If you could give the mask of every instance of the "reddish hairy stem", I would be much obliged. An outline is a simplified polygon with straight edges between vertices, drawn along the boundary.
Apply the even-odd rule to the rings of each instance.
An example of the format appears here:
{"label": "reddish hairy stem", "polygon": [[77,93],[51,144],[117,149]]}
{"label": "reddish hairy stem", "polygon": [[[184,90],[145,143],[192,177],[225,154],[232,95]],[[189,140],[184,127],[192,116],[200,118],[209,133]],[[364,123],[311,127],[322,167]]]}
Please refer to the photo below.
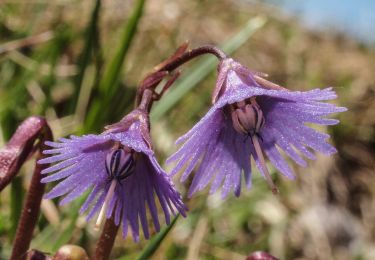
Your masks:
{"label": "reddish hairy stem", "polygon": [[103,230],[99,239],[96,246],[94,259],[97,260],[105,260],[109,259],[110,254],[112,250],[119,227],[114,222],[113,217],[110,217],[112,218],[106,220]]}
{"label": "reddish hairy stem", "polygon": [[[216,56],[220,61],[227,57],[225,53],[217,47],[209,45],[200,47],[187,51],[187,43],[178,48],[176,53],[162,63],[155,67],[155,71],[147,76],[142,82],[137,91],[136,102],[136,107],[140,104],[143,95],[146,89],[150,89],[154,91],[156,87],[164,78],[168,73],[172,72],[180,66],[189,61],[201,55],[208,54],[212,54]],[[160,98],[161,96],[157,97]],[[176,78],[172,82],[173,82]]]}
{"label": "reddish hairy stem", "polygon": [[0,172],[0,192],[9,184],[19,171],[21,167],[26,160],[32,150],[33,146],[33,141],[32,143],[28,143],[25,147],[25,148],[19,155],[16,162],[14,164],[12,168],[8,173],[8,174],[3,177],[2,177]]}
{"label": "reddish hairy stem", "polygon": [[208,54],[212,54],[216,56],[219,60],[225,59],[227,57],[225,53],[221,50],[215,46],[207,45],[206,46],[202,46],[188,51],[182,54],[181,56],[177,57],[169,63],[160,68],[160,71],[172,71],[174,70],[183,64],[201,55]]}
{"label": "reddish hairy stem", "polygon": [[10,183],[14,176],[18,173],[20,168],[27,159],[34,151],[34,145],[35,141],[41,136],[41,132],[45,129],[50,132],[49,127],[45,119],[37,116],[32,116],[23,121],[4,148],[0,150],[0,192]]}
{"label": "reddish hairy stem", "polygon": [[[41,177],[42,179],[41,171],[49,165],[41,165],[36,163],[32,179],[30,185],[17,229],[12,251],[11,260],[20,259],[26,259],[26,254],[30,244],[32,237],[34,228],[37,222],[40,210],[40,206],[44,191],[45,184],[41,183]],[[47,157],[40,152],[43,150],[48,148],[44,145],[44,141],[48,140],[52,140],[52,133],[49,127],[46,124],[42,131],[42,135],[40,139],[40,150],[37,156],[36,161],[45,157]]]}

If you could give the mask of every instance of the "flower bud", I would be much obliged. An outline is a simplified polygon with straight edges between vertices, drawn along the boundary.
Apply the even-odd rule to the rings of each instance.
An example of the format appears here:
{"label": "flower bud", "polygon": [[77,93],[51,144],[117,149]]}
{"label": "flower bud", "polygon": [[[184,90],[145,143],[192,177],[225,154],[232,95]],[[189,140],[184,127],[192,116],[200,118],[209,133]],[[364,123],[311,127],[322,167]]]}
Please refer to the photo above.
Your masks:
{"label": "flower bud", "polygon": [[74,245],[64,245],[59,249],[53,258],[53,260],[88,260],[89,258],[85,250],[81,247]]}

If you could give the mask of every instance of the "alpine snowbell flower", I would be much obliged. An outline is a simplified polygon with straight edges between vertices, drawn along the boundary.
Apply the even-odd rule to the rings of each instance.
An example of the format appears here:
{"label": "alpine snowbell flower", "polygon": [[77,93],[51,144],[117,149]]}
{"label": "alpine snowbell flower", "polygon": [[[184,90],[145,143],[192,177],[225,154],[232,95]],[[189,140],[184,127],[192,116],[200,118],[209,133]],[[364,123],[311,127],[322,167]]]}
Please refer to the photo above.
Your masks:
{"label": "alpine snowbell flower", "polygon": [[306,163],[301,154],[310,159],[316,159],[310,148],[327,155],[335,153],[336,149],[326,142],[330,135],[321,133],[309,127],[304,123],[311,123],[321,125],[331,125],[338,124],[338,120],[325,118],[328,114],[342,112],[347,109],[319,101],[335,99],[336,95],[332,88],[316,89],[309,91],[290,91],[263,78],[265,74],[251,71],[232,59],[224,58],[219,65],[219,73],[213,97],[213,106],[201,120],[188,132],[177,140],[176,144],[182,144],[178,151],[169,158],[167,162],[177,161],[171,175],[175,174],[184,168],[181,179],[185,181],[191,173],[195,166],[200,163],[189,190],[189,196],[203,189],[211,182],[210,194],[222,186],[222,197],[225,198],[232,189],[236,196],[240,196],[242,172],[248,188],[251,188],[251,156],[257,167],[275,194],[277,191],[265,163],[264,153],[275,168],[288,178],[293,179],[295,174],[278,150],[283,150],[285,154],[298,164],[305,167]]}
{"label": "alpine snowbell flower", "polygon": [[160,227],[154,193],[159,201],[165,216],[166,223],[170,224],[170,213],[176,214],[176,209],[184,216],[186,209],[179,194],[169,178],[159,165],[154,156],[150,143],[148,114],[140,109],[136,109],[121,121],[113,125],[106,127],[106,131],[99,135],[72,136],[68,139],[62,138],[57,142],[46,142],[52,148],[43,153],[53,155],[38,162],[55,164],[44,170],[44,174],[53,173],[41,180],[45,183],[60,181],[44,198],[50,199],[66,195],[59,204],[65,204],[75,199],[88,190],[92,190],[80,210],[80,214],[89,210],[87,218],[90,219],[99,212],[96,224],[97,228],[104,218],[109,218],[113,215],[116,226],[122,223],[123,237],[127,236],[129,225],[135,242],[139,240],[139,220],[146,238],[150,237],[146,214],[146,203],[149,209],[156,231],[159,231]]}

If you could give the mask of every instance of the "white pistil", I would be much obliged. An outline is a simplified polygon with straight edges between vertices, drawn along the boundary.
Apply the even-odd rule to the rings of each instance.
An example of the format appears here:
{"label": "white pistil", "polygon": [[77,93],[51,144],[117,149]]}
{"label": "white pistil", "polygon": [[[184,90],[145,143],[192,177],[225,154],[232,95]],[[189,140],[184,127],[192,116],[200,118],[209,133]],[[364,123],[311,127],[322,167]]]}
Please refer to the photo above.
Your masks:
{"label": "white pistil", "polygon": [[271,189],[274,195],[278,193],[278,190],[274,183],[266,166],[264,158],[259,142],[258,137],[255,135],[254,135],[251,137],[253,142],[256,153],[258,158],[260,162],[261,167],[265,176],[267,182]]}
{"label": "white pistil", "polygon": [[117,182],[114,178],[111,183],[110,187],[107,194],[106,195],[103,205],[98,216],[98,218],[95,224],[95,229],[99,229],[104,218],[105,217],[108,206],[108,205],[112,199],[115,189]]}

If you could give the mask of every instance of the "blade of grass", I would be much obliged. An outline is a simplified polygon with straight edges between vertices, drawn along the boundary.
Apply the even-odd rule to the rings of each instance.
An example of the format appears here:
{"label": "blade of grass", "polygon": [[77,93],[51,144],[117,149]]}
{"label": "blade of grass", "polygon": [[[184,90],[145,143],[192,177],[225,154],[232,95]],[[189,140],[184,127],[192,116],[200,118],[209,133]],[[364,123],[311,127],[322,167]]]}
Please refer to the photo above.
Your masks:
{"label": "blade of grass", "polygon": [[68,226],[60,235],[57,240],[52,247],[52,252],[56,251],[63,245],[69,242],[71,239],[73,235],[77,220],[79,216],[79,210],[81,206],[88,196],[88,192],[86,194],[82,196],[71,206],[71,210],[69,211],[69,215],[66,217],[71,220],[70,221]]}
{"label": "blade of grass", "polygon": [[113,58],[105,69],[98,88],[98,94],[94,100],[88,114],[85,126],[86,131],[98,130],[97,128],[101,129],[104,122],[111,114],[111,105],[113,96],[119,91],[120,86],[119,81],[126,56],[136,33],[136,30],[143,13],[145,0],[137,0],[134,7],[131,15],[124,25],[124,29],[121,36],[120,45]]}
{"label": "blade of grass", "polygon": [[89,24],[84,35],[85,39],[84,47],[83,48],[78,61],[79,72],[78,73],[74,80],[75,90],[71,99],[70,107],[69,108],[72,113],[76,107],[81,90],[84,76],[86,71],[87,66],[90,64],[92,56],[91,57],[94,47],[98,44],[94,41],[99,41],[97,36],[99,32],[98,29],[98,24],[101,4],[101,0],[96,0],[91,16]]}
{"label": "blade of grass", "polygon": [[[178,80],[173,88],[167,93],[163,97],[163,101],[155,104],[151,113],[151,120],[155,122],[160,119],[163,115],[175,105],[177,104],[180,99],[192,89],[201,81],[217,68],[217,60],[213,57],[203,57],[201,61],[195,66],[190,70],[185,73],[185,76],[183,76]],[[242,30],[236,35],[227,42],[220,48],[228,54],[232,53],[240,47],[259,29],[266,23],[266,18],[259,16],[248,21]]]}
{"label": "blade of grass", "polygon": [[177,220],[179,216],[178,214],[172,221],[170,225],[166,227],[151,239],[147,246],[145,247],[137,258],[137,260],[145,260],[150,258],[155,252],[159,247],[161,243],[169,233],[170,232],[177,221]]}
{"label": "blade of grass", "polygon": [[121,42],[120,46],[111,62],[104,72],[99,88],[104,91],[110,94],[116,93],[116,87],[113,86],[118,82],[121,70],[122,70],[123,63],[127,54],[133,38],[136,32],[137,27],[143,12],[145,0],[138,0],[135,4],[133,11],[129,19],[126,23],[124,30],[121,36]]}
{"label": "blade of grass", "polygon": [[56,237],[59,236],[59,232],[58,232],[57,228],[51,225],[48,225],[33,239],[31,243],[30,248],[34,248],[42,251],[52,253],[53,241],[55,241]]}

